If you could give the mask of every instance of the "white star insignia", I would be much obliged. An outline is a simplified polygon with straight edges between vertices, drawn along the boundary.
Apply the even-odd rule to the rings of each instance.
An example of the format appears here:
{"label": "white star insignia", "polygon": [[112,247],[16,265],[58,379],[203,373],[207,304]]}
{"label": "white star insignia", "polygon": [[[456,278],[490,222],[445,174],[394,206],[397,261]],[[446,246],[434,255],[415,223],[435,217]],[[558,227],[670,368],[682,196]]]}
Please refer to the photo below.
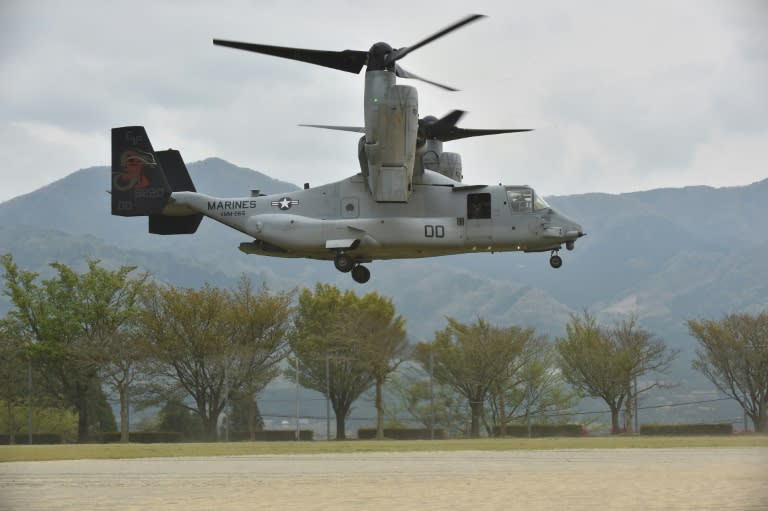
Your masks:
{"label": "white star insignia", "polygon": [[271,204],[273,206],[278,206],[280,210],[287,210],[291,208],[291,206],[299,204],[299,200],[293,200],[287,197],[285,197],[277,201],[272,201]]}

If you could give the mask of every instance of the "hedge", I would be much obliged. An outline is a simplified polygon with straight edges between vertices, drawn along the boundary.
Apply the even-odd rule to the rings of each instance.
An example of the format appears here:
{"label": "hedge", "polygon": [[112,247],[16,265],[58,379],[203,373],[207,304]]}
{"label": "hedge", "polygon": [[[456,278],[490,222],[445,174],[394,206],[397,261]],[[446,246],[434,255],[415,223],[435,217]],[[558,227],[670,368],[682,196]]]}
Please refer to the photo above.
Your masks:
{"label": "hedge", "polygon": [[[296,430],[264,430],[262,431],[255,432],[255,441],[296,441]],[[250,441],[251,437],[249,431],[238,431],[230,433],[230,441]],[[312,441],[314,432],[311,430],[300,430],[299,435],[299,439],[303,441]]]}
{"label": "hedge", "polygon": [[[384,428],[384,437],[389,439],[398,440],[429,440],[431,437],[430,429],[426,428]],[[372,439],[376,438],[376,428],[360,428],[357,432],[358,439]],[[442,429],[436,427],[434,434],[435,439],[442,439],[447,438],[446,432]]]}
{"label": "hedge", "polygon": [[[582,426],[578,424],[531,424],[531,437],[577,437],[584,435]],[[528,437],[528,425],[513,424],[506,426],[506,436],[515,437]],[[497,426],[493,428],[493,433],[495,437],[500,437],[500,427]]]}
{"label": "hedge", "polygon": [[[179,432],[129,432],[129,442],[136,443],[177,443],[183,441],[183,435]],[[105,443],[115,443],[120,442],[121,432],[107,432],[101,434],[102,442]]]}
{"label": "hedge", "polygon": [[[62,444],[62,435],[49,433],[32,434],[32,444]],[[27,433],[20,433],[15,435],[15,444],[20,445],[27,445],[29,439]],[[0,434],[0,445],[8,445],[10,442],[10,437],[6,434]]]}
{"label": "hedge", "polygon": [[729,435],[733,434],[733,424],[683,424],[675,425],[653,424],[641,424],[639,433],[642,435],[668,435],[672,436],[679,435]]}

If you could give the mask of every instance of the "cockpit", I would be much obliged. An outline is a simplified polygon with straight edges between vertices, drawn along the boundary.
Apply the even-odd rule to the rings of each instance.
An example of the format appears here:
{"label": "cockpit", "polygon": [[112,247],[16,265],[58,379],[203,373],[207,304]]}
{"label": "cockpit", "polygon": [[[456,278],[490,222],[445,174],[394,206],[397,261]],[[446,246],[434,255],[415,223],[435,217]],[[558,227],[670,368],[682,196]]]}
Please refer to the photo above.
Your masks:
{"label": "cockpit", "polygon": [[540,210],[549,209],[550,207],[543,198],[536,194],[531,188],[525,187],[516,187],[506,186],[507,203],[513,213],[528,213]]}

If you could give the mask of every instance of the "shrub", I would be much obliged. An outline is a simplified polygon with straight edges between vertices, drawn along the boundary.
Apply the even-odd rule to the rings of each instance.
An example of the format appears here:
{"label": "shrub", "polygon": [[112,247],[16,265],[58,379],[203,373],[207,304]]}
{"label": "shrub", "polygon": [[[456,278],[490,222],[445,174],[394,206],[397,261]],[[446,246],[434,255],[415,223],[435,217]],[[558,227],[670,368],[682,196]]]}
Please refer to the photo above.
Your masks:
{"label": "shrub", "polygon": [[729,435],[733,434],[733,424],[683,424],[675,425],[653,424],[641,424],[639,433],[642,435],[668,435],[672,436],[679,435]]}
{"label": "shrub", "polygon": [[[583,435],[583,429],[581,425],[577,424],[531,424],[531,437],[577,437]],[[515,437],[528,437],[528,425],[513,424],[506,426],[506,436]],[[500,437],[500,428],[497,426],[493,428],[493,433],[495,437]]]}
{"label": "shrub", "polygon": [[[32,435],[32,444],[62,444],[62,435],[54,433],[37,433]],[[20,433],[15,435],[15,443],[26,445],[29,439],[27,433]],[[0,445],[8,445],[10,440],[9,435],[5,434],[0,434]]]}
{"label": "shrub", "polygon": [[[296,430],[264,430],[262,431],[255,432],[255,441],[296,441]],[[230,434],[230,439],[233,441],[250,441],[250,433],[246,431],[237,431]],[[300,433],[299,439],[303,441],[309,441],[313,440],[313,430],[300,430],[299,435]]]}
{"label": "shrub", "polygon": [[[136,443],[177,443],[182,441],[183,437],[182,433],[176,432],[129,432],[129,442]],[[102,434],[102,442],[107,443],[115,443],[120,442],[120,438],[121,434],[118,432],[108,432]]]}
{"label": "shrub", "polygon": [[[399,440],[429,440],[431,436],[429,428],[384,428],[384,437],[388,439]],[[372,439],[376,438],[376,428],[360,428],[357,433],[358,439]],[[442,439],[447,438],[446,432],[442,429],[436,427],[434,435],[436,439]]]}

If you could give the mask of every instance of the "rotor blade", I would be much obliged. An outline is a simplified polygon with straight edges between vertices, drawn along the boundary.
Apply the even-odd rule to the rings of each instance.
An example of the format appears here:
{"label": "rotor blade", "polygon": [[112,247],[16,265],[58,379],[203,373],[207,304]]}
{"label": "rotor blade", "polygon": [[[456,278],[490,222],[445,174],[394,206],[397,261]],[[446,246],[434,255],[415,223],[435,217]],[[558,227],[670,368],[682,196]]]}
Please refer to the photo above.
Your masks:
{"label": "rotor blade", "polygon": [[343,131],[362,133],[365,133],[365,127],[343,126],[324,125],[306,124],[299,124],[299,126],[304,127],[308,127],[325,129]]}
{"label": "rotor blade", "polygon": [[485,17],[485,15],[477,14],[468,16],[419,42],[413,45],[399,49],[394,59],[395,60],[401,59],[411,52],[422,47],[447,34],[465,25]]}
{"label": "rotor blade", "polygon": [[436,133],[446,132],[453,128],[455,128],[459,121],[467,112],[460,110],[455,110],[427,126],[428,131]]}
{"label": "rotor blade", "polygon": [[455,92],[459,90],[446,85],[445,85],[426,79],[407,71],[398,64],[395,64],[395,72],[396,76],[403,78],[414,79],[442,88],[446,90]]}
{"label": "rotor blade", "polygon": [[454,127],[447,134],[437,137],[433,137],[443,142],[465,138],[508,133],[513,133],[533,131],[533,129],[466,129]]}
{"label": "rotor blade", "polygon": [[422,129],[426,139],[435,139],[443,142],[465,138],[498,134],[509,133],[532,131],[531,129],[464,129],[456,126],[460,119],[464,116],[466,112],[461,110],[455,110],[433,122],[420,122],[420,129]]}
{"label": "rotor blade", "polygon": [[352,73],[359,74],[366,61],[368,52],[352,50],[336,51],[329,51],[284,47],[214,39],[212,44],[249,51],[309,63]]}

